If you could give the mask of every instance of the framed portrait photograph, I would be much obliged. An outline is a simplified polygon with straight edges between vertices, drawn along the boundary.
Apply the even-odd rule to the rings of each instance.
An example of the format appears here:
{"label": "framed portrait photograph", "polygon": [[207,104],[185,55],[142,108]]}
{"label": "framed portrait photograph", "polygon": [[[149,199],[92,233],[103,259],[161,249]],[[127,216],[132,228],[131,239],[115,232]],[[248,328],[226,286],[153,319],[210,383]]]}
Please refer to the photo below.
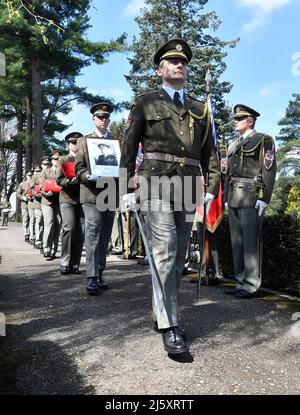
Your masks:
{"label": "framed portrait photograph", "polygon": [[89,162],[90,174],[98,176],[113,177],[119,177],[119,166],[121,153],[120,149],[120,145],[118,140],[105,139],[101,138],[88,138],[87,136],[86,141],[87,145]]}

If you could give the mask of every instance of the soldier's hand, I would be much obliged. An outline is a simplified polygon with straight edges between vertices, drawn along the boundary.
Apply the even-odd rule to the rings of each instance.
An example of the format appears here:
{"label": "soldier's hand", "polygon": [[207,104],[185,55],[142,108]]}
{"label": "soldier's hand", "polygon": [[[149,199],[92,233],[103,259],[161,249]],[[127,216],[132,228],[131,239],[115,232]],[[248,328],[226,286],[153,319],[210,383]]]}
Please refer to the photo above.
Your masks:
{"label": "soldier's hand", "polygon": [[48,196],[53,196],[53,192],[49,191],[45,194]]}
{"label": "soldier's hand", "polygon": [[129,194],[124,194],[122,198],[123,203],[126,210],[131,208],[132,207],[136,204],[136,198],[135,193],[127,193]]}
{"label": "soldier's hand", "polygon": [[29,199],[25,196],[22,196],[22,200],[25,202],[29,201],[27,200]]}
{"label": "soldier's hand", "polygon": [[78,178],[77,177],[73,177],[70,181],[70,184],[73,185],[77,184],[78,182]]}
{"label": "soldier's hand", "polygon": [[259,199],[256,203],[255,208],[258,209],[258,216],[262,216],[263,213],[265,209],[268,205],[268,204],[260,200]]}
{"label": "soldier's hand", "polygon": [[204,199],[204,204],[206,207],[206,214],[208,214],[209,213],[210,207],[214,199],[214,195],[210,193],[206,193]]}
{"label": "soldier's hand", "polygon": [[228,210],[228,202],[225,202],[224,205],[225,210]]}
{"label": "soldier's hand", "polygon": [[98,176],[94,175],[87,174],[86,177],[86,179],[90,182],[96,182],[98,178]]}

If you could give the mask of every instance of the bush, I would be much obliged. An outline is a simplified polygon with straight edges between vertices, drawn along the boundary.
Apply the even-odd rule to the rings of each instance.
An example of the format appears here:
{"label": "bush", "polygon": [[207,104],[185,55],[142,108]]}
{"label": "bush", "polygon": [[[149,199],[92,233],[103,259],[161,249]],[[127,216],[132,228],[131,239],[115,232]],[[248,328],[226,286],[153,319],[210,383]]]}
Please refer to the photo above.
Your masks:
{"label": "bush", "polygon": [[[299,295],[300,291],[300,219],[289,215],[277,215],[273,216],[265,217],[263,227],[263,256],[262,285],[267,288],[282,290],[292,294]],[[233,269],[232,256],[228,218],[225,217],[220,226],[220,266],[224,277],[233,278]]]}

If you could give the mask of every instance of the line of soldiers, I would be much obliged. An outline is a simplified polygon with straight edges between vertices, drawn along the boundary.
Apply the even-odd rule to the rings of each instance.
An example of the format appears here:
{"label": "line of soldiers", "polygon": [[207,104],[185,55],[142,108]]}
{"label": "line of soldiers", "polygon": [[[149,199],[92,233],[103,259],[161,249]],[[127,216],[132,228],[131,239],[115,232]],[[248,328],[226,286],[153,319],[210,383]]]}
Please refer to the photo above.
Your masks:
{"label": "line of soldiers", "polygon": [[[141,211],[147,219],[147,231],[151,244],[150,264],[153,286],[153,329],[162,334],[164,349],[172,355],[189,351],[187,337],[178,320],[178,293],[193,222],[187,219],[195,216],[196,206],[203,202],[207,213],[218,194],[221,175],[221,169],[214,144],[210,114],[207,106],[187,94],[183,87],[187,77],[188,65],[193,55],[190,47],[184,39],[171,39],[157,50],[153,59],[156,66],[156,72],[162,83],[162,89],[139,96],[132,105],[122,146],[120,167],[126,169],[128,182],[134,178],[139,147],[142,143],[143,158],[138,175],[144,179],[141,183],[140,201]],[[97,295],[100,289],[108,289],[107,283],[103,279],[109,240],[111,236],[115,215],[115,209],[108,209],[100,196],[106,189],[97,186],[99,175],[98,164],[113,168],[115,162],[110,153],[108,163],[102,158],[90,157],[88,147],[96,148],[98,139],[114,139],[107,130],[113,106],[105,102],[94,105],[90,110],[95,127],[95,133],[84,136],[80,133],[70,133],[66,138],[70,154],[60,158],[58,153],[52,152],[51,163],[45,159],[41,164],[47,166],[40,172],[37,165],[33,171],[26,171],[26,181],[19,185],[18,195],[22,201],[23,225],[26,239],[41,248],[39,229],[34,232],[29,218],[36,218],[35,200],[39,201],[44,220],[43,253],[46,258],[55,258],[60,228],[62,220],[62,233],[61,274],[80,273],[79,266],[84,238],[86,253],[87,292],[91,295]],[[263,213],[270,201],[276,174],[275,146],[271,137],[255,131],[254,126],[259,113],[247,106],[239,104],[234,107],[235,129],[239,136],[229,147],[224,171],[225,179],[224,201],[229,213],[229,220],[234,262],[235,279],[239,282],[234,289],[230,289],[226,293],[241,299],[251,298],[261,284],[261,230]],[[182,178],[167,196],[161,189],[151,187],[151,180],[162,176]],[[127,192],[122,194],[122,202],[133,211],[136,204],[134,187],[128,187]],[[192,178],[189,183],[192,199],[188,205],[182,199],[178,207],[177,194],[185,195],[185,178]],[[207,178],[203,201],[197,190],[200,176]],[[118,197],[118,178],[114,177],[115,189]]]}

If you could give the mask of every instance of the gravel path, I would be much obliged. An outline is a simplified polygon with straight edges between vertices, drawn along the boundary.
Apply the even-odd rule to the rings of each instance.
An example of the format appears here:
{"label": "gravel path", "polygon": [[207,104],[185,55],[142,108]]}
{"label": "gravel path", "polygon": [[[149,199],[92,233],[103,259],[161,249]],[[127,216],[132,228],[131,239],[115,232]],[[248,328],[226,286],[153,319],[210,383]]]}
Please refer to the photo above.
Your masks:
{"label": "gravel path", "polygon": [[196,287],[186,277],[182,283],[180,297],[181,326],[185,329],[191,342],[190,353],[182,358],[171,359],[163,350],[161,336],[152,330],[150,274],[148,268],[137,265],[135,261],[123,261],[114,256],[108,257],[106,275],[110,288],[97,297],[86,296],[84,274],[80,276],[69,275],[62,277],[59,273],[59,259],[48,262],[24,240],[20,224],[10,223],[7,228],[0,228],[0,312],[6,316],[6,337],[0,337],[0,379],[3,383],[0,394],[18,393],[31,395],[78,394],[114,395],[140,394],[151,395],[169,394],[176,395],[227,394],[231,395],[264,394],[300,394],[300,313],[300,304],[263,293],[257,298],[249,300],[240,300],[224,295],[224,287],[202,287],[201,292],[201,302],[195,303]]}

